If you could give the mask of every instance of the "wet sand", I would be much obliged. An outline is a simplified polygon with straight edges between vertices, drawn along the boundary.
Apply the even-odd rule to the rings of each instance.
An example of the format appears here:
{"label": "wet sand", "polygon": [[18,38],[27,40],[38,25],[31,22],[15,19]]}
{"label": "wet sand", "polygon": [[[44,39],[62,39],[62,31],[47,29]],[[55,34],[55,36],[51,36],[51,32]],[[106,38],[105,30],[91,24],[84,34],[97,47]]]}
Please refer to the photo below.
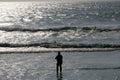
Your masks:
{"label": "wet sand", "polygon": [[120,55],[119,51],[110,51],[108,52],[62,52],[63,58],[63,69],[62,73],[57,75],[56,72],[56,63],[55,59],[54,59],[57,54],[56,52],[44,53],[40,53],[34,54],[35,53],[28,54],[30,53],[22,54],[0,54],[0,79],[3,80],[119,80],[120,76],[120,68],[119,70],[120,64]]}

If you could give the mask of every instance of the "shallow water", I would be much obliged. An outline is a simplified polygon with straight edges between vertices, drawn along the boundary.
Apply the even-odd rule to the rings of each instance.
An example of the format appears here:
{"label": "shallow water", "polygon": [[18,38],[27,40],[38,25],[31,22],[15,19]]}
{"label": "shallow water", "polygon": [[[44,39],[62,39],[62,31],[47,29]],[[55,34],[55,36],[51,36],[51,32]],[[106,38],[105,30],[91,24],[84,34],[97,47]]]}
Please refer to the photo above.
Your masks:
{"label": "shallow water", "polygon": [[50,53],[26,54],[1,54],[0,57],[0,79],[3,80],[41,80],[74,80],[72,79],[81,80],[119,80],[120,68],[120,55],[119,51],[112,51],[108,52],[64,52],[62,53],[63,57],[63,64],[62,79],[59,74],[57,77],[55,68],[56,64],[56,60],[54,59],[57,54],[57,53],[52,52]]}

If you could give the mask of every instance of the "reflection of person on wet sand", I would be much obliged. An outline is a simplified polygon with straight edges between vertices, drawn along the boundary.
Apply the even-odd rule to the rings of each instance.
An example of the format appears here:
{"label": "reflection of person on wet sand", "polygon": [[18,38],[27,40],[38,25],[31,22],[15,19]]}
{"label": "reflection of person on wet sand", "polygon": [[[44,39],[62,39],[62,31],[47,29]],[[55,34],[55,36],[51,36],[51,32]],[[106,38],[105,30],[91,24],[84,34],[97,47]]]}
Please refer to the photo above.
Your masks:
{"label": "reflection of person on wet sand", "polygon": [[57,80],[63,80],[62,73],[58,74],[57,75]]}
{"label": "reflection of person on wet sand", "polygon": [[55,58],[57,62],[56,67],[57,74],[58,72],[60,67],[60,73],[62,73],[62,69],[63,57],[60,53],[59,51],[58,54]]}

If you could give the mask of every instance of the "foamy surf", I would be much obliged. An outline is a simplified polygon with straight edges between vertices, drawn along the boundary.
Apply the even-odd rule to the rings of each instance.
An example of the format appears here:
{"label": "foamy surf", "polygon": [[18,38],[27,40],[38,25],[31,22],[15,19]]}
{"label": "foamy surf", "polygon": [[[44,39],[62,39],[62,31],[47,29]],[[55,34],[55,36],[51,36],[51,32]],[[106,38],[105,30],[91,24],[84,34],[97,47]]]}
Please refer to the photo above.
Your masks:
{"label": "foamy surf", "polygon": [[49,52],[47,53],[54,52],[60,52],[58,51],[63,52],[99,52],[112,51],[120,50],[120,48],[49,48],[35,47],[23,48],[25,47],[21,48],[0,48],[0,53],[3,54],[7,54],[14,53],[15,54],[20,53],[24,53],[22,54],[27,53],[44,53]]}

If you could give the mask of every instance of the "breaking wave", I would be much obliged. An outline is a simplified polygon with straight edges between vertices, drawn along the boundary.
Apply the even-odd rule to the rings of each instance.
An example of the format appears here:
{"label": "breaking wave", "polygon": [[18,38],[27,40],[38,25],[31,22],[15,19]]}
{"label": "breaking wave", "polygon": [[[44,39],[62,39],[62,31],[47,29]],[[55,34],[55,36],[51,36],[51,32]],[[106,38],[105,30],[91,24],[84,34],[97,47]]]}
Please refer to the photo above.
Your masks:
{"label": "breaking wave", "polygon": [[98,43],[94,44],[90,44],[76,43],[55,43],[57,42],[51,43],[46,43],[48,42],[44,43],[35,43],[31,44],[33,43],[29,44],[14,44],[10,43],[12,44],[8,43],[0,43],[0,47],[39,47],[52,48],[120,48],[120,44],[100,44]]}
{"label": "breaking wave", "polygon": [[93,30],[97,32],[105,32],[116,31],[120,31],[120,28],[104,28],[90,27],[68,27],[54,28],[40,29],[32,29],[18,28],[12,28],[0,27],[1,32],[2,31],[11,32],[15,31],[26,32],[33,32],[46,31],[57,31],[55,32],[59,31],[70,30],[77,30],[88,31]]}

